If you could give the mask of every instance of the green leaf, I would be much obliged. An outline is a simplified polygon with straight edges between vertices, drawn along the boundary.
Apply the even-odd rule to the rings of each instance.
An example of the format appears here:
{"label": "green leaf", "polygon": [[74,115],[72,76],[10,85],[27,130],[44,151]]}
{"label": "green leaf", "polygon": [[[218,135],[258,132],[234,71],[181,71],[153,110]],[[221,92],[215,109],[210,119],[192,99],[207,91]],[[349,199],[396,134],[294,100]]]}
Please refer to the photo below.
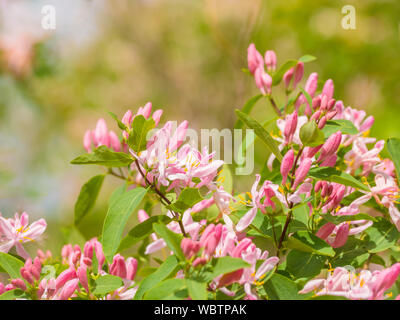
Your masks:
{"label": "green leaf", "polygon": [[268,295],[268,298],[272,300],[302,300],[305,298],[301,295],[297,293],[299,290],[295,282],[284,276],[280,274],[276,273],[263,285],[265,290]]}
{"label": "green leaf", "polygon": [[[262,94],[258,94],[247,101],[241,110],[242,112],[249,115],[255,105],[263,96]],[[235,122],[234,129],[241,129],[243,126],[243,122],[239,119]]]}
{"label": "green leaf", "polygon": [[304,124],[300,129],[300,141],[301,139],[303,145],[305,146],[314,147],[318,146],[324,143],[325,142],[324,138],[324,134],[322,132],[318,127],[315,121],[315,119]]}
{"label": "green leaf", "polygon": [[186,279],[186,285],[188,289],[189,295],[190,296],[192,300],[207,300],[207,283],[205,282],[200,282],[196,280],[192,279]]}
{"label": "green leaf", "polygon": [[331,135],[339,131],[343,134],[345,134],[354,135],[358,133],[358,131],[351,121],[343,119],[338,119],[340,120],[328,120],[325,125],[322,131],[326,139]]}
{"label": "green leaf", "polygon": [[301,89],[301,91],[305,97],[310,107],[312,107],[312,99],[310,95],[303,89]]}
{"label": "green leaf", "polygon": [[154,230],[156,234],[163,238],[167,245],[175,254],[178,258],[180,260],[185,260],[185,257],[180,246],[181,241],[183,236],[179,234],[175,233],[169,229],[163,224],[159,223],[157,223],[153,225]]}
{"label": "green leaf", "polygon": [[186,287],[186,279],[173,278],[175,279],[168,279],[163,281],[147,292],[144,296],[144,300],[180,300],[187,297],[187,293],[185,289]]}
{"label": "green leaf", "polygon": [[135,152],[139,152],[146,149],[147,139],[147,135],[149,131],[155,127],[155,121],[151,118],[145,119],[143,115],[137,115],[134,119],[132,124],[132,128],[129,134],[128,144]]}
{"label": "green leaf", "polygon": [[233,189],[233,180],[232,173],[229,167],[229,165],[225,164],[224,163],[223,168],[219,175],[219,178],[221,182],[220,184],[222,185],[225,191],[231,194]]}
{"label": "green leaf", "polygon": [[398,179],[400,180],[400,139],[396,138],[389,138],[387,142],[387,147],[390,155],[394,163],[396,170]]}
{"label": "green leaf", "polygon": [[101,165],[109,167],[122,167],[130,165],[134,161],[128,154],[120,152],[115,152],[103,145],[98,147],[91,153],[86,153],[78,157],[71,161],[71,164],[94,164]]}
{"label": "green leaf", "polygon": [[383,251],[390,248],[394,246],[399,238],[400,234],[396,228],[397,227],[387,220],[381,217],[378,217],[376,222],[364,232],[368,235],[369,241],[367,245],[368,251],[371,253],[375,253]]}
{"label": "green leaf", "polygon": [[24,263],[20,260],[11,255],[6,253],[0,252],[0,265],[9,275],[12,279],[20,278],[21,277],[20,273],[20,269],[24,266]]}
{"label": "green leaf", "polygon": [[93,207],[97,198],[103,182],[105,175],[98,175],[93,177],[87,182],[82,186],[77,202],[75,203],[74,214],[74,222],[76,226],[83,218],[83,217],[88,214]]}
{"label": "green leaf", "polygon": [[322,180],[339,183],[348,186],[366,191],[370,191],[368,187],[356,179],[352,176],[344,172],[342,172],[334,168],[330,167],[317,167],[315,168],[311,168],[308,174],[311,177],[315,179]]}
{"label": "green leaf", "polygon": [[337,224],[338,224],[342,222],[349,221],[366,220],[373,221],[373,222],[377,221],[376,218],[364,213],[362,213],[354,215],[347,215],[339,216],[341,215],[335,216],[334,216],[329,213],[329,214],[322,215],[323,218],[329,222],[331,222]]}
{"label": "green leaf", "polygon": [[7,291],[0,295],[0,300],[7,300],[22,299],[26,299],[27,297],[26,293],[20,289],[15,289]]}
{"label": "green leaf", "polygon": [[129,232],[122,240],[119,246],[118,251],[119,252],[128,248],[129,248],[138,242],[144,239],[154,232],[153,227],[153,223],[159,223],[168,224],[171,220],[170,218],[164,215],[156,215],[158,216],[153,216],[141,223],[132,228]]}
{"label": "green leaf", "polygon": [[289,60],[283,64],[273,75],[272,78],[273,80],[272,85],[274,86],[278,85],[281,81],[286,71],[295,66],[299,62],[296,60]]}
{"label": "green leaf", "polygon": [[287,241],[287,246],[292,249],[294,249],[305,252],[318,254],[321,255],[333,257],[335,253],[332,247],[324,241],[318,237],[311,233],[307,231],[298,231],[293,234]]}
{"label": "green leaf", "polygon": [[317,57],[310,55],[306,54],[308,55],[304,55],[300,58],[299,59],[298,61],[301,62],[306,63],[311,62],[317,59],[315,58]]}
{"label": "green leaf", "polygon": [[214,279],[216,277],[220,275],[229,273],[243,268],[247,268],[251,266],[248,263],[243,260],[239,258],[235,258],[227,256],[225,257],[215,258],[212,260],[213,270],[211,276],[210,274],[210,279]]}
{"label": "green leaf", "polygon": [[173,203],[172,204],[167,206],[167,208],[176,212],[184,213],[187,209],[191,208],[197,203],[202,200],[203,200],[203,198],[200,193],[198,188],[188,188],[190,187],[183,189],[179,195],[178,199]]}
{"label": "green leaf", "polygon": [[279,162],[281,162],[282,158],[282,156],[276,142],[271,136],[263,127],[261,124],[254,119],[239,110],[235,110],[237,115],[249,128],[253,129],[255,133],[267,146],[271,152],[275,155]]}
{"label": "green leaf", "polygon": [[177,272],[178,268],[178,261],[175,256],[169,256],[160,266],[155,272],[151,274],[142,281],[135,295],[134,300],[138,300],[142,299],[144,294],[149,290],[168,277],[168,276],[173,275]]}
{"label": "green leaf", "polygon": [[349,238],[344,246],[335,249],[335,256],[330,262],[334,268],[349,265],[353,266],[355,268],[361,267],[370,255],[367,250],[365,241],[360,240],[353,237],[349,237]]}
{"label": "green leaf", "polygon": [[325,260],[324,256],[317,255],[313,253],[300,251],[296,250],[291,250],[287,256],[286,261],[286,270],[290,272],[294,277],[299,278],[311,278],[319,274],[322,269],[323,269]]}
{"label": "green leaf", "polygon": [[121,278],[117,276],[111,275],[106,275],[99,277],[95,282],[95,288],[93,292],[93,294],[98,295],[103,295],[113,291],[123,286],[123,282]]}
{"label": "green leaf", "polygon": [[104,254],[109,262],[111,261],[120,243],[123,231],[128,220],[132,213],[140,203],[148,190],[141,187],[137,187],[124,193],[111,202],[104,222],[102,234],[102,242]]}
{"label": "green leaf", "polygon": [[121,130],[128,130],[127,126],[122,122],[121,122],[115,114],[111,112],[108,112],[113,119],[117,122],[118,126]]}

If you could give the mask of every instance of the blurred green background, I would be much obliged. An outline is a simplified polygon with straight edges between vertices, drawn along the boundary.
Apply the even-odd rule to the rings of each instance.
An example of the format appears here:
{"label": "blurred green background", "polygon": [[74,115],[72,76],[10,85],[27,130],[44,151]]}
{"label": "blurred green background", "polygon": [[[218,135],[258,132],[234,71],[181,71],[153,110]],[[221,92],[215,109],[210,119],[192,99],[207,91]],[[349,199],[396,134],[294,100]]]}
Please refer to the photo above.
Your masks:
{"label": "blurred green background", "polygon": [[[121,117],[128,108],[135,109],[149,101],[165,110],[163,119],[188,120],[192,128],[232,128],[235,121],[234,109],[242,106],[249,98],[258,93],[252,78],[240,70],[247,66],[246,49],[252,41],[262,54],[268,49],[276,50],[279,65],[286,60],[308,54],[316,56],[317,60],[306,65],[306,75],[316,70],[322,80],[333,78],[335,85],[335,98],[343,100],[346,106],[364,109],[376,119],[371,135],[383,139],[399,135],[400,87],[400,4],[399,0],[319,1],[291,0],[284,1],[250,0],[138,0],[98,1],[94,0],[44,1],[1,0],[0,40],[1,69],[0,80],[0,210],[5,217],[24,209],[35,219],[44,216],[50,225],[46,233],[50,249],[59,249],[64,238],[58,227],[73,223],[73,207],[82,184],[101,170],[97,168],[70,166],[69,161],[83,152],[82,139],[85,130],[94,128],[98,118],[104,117],[113,131],[118,129],[106,111],[112,111]],[[108,176],[95,209],[78,227],[86,238],[99,234],[110,194],[119,182]],[[53,4],[56,10],[56,29],[44,32],[40,25],[43,4]],[[356,30],[344,30],[341,25],[343,5],[353,5],[356,10]],[[271,108],[260,102],[254,111],[264,118],[270,117]],[[265,160],[265,149],[257,148],[256,156],[260,163]],[[248,186],[244,182],[237,188],[244,191]]]}

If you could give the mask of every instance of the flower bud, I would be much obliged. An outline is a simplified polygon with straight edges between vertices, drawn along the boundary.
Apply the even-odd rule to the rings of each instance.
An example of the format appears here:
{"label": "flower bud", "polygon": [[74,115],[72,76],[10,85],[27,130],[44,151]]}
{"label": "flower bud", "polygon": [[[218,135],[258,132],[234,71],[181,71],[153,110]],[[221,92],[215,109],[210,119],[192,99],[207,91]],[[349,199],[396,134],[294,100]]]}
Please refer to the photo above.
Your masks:
{"label": "flower bud", "polygon": [[267,70],[271,72],[271,71],[275,71],[277,62],[277,58],[275,52],[272,50],[267,50],[265,54],[265,63],[267,67]]}
{"label": "flower bud", "polygon": [[335,227],[336,227],[335,224],[328,222],[321,227],[315,235],[324,240],[326,240],[330,234],[334,231]]}
{"label": "flower bud", "polygon": [[27,288],[23,280],[19,278],[15,279],[12,279],[11,282],[12,285],[24,291],[27,289]]}
{"label": "flower bud", "polygon": [[312,108],[315,110],[319,108],[321,104],[321,98],[322,97],[318,96],[314,98],[313,97],[312,104]]}
{"label": "flower bud", "polygon": [[334,248],[337,248],[342,246],[346,244],[348,238],[349,232],[350,226],[349,228],[349,223],[345,222],[340,225],[337,231],[336,237],[332,244],[330,245]]}
{"label": "flower bud", "polygon": [[334,85],[332,79],[328,79],[325,83],[323,88],[322,91],[322,95],[326,95],[328,99],[329,100],[333,98],[334,90]]}
{"label": "flower bud", "polygon": [[294,191],[296,189],[298,185],[302,183],[306,177],[309,171],[312,164],[312,162],[311,158],[305,158],[300,164],[295,173],[295,178],[293,187]]}
{"label": "flower bud", "polygon": [[325,142],[322,147],[320,155],[317,161],[319,162],[330,156],[336,152],[341,144],[342,135],[343,134],[339,131],[330,136]]}
{"label": "flower bud", "polygon": [[298,62],[295,68],[294,72],[293,85],[293,89],[295,89],[298,83],[302,80],[304,73],[304,63],[302,62]]}
{"label": "flower bud", "polygon": [[285,85],[286,90],[289,90],[290,83],[293,77],[294,73],[294,68],[290,68],[288,71],[287,70],[283,76],[283,80]]}
{"label": "flower bud", "polygon": [[291,142],[296,131],[298,120],[298,116],[296,111],[294,111],[294,112],[286,117],[286,120],[284,130],[284,135],[287,142],[289,143]]}
{"label": "flower bud", "polygon": [[321,131],[323,129],[326,123],[327,119],[327,117],[325,116],[323,116],[318,123],[318,127]]}
{"label": "flower bud", "polygon": [[285,155],[282,160],[280,169],[282,177],[282,185],[285,185],[287,180],[288,175],[292,168],[294,163],[294,153],[292,149],[290,149]]}
{"label": "flower bud", "polygon": [[264,60],[262,56],[256,49],[255,45],[253,43],[251,44],[250,44],[247,50],[247,55],[248,67],[251,74],[254,74],[257,68],[262,67],[263,67],[264,63]]}
{"label": "flower bud", "polygon": [[84,288],[85,288],[86,292],[89,292],[88,278],[87,275],[87,266],[83,265],[80,265],[77,270],[77,274],[79,281]]}

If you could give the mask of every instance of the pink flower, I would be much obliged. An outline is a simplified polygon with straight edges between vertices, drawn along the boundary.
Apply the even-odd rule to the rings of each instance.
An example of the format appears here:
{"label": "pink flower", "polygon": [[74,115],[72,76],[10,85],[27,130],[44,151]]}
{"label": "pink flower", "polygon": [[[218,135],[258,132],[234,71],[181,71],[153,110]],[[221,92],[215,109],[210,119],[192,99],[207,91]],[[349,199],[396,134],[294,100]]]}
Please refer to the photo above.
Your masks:
{"label": "pink flower", "polygon": [[293,190],[296,190],[297,186],[303,182],[307,175],[309,171],[312,164],[312,159],[308,158],[304,158],[306,159],[302,160],[299,166],[296,170],[295,174],[295,178],[293,186]]}
{"label": "pink flower", "polygon": [[290,149],[285,155],[282,160],[281,165],[280,171],[282,176],[282,185],[285,185],[287,180],[287,177],[290,172],[292,169],[294,162],[294,153],[292,149]]}
{"label": "pink flower", "polygon": [[275,71],[277,62],[277,58],[275,52],[272,50],[267,50],[265,54],[265,64],[267,67],[268,72]]}
{"label": "pink flower", "polygon": [[23,212],[20,217],[16,212],[14,219],[10,218],[9,219],[3,218],[0,214],[0,239],[1,243],[0,248],[0,252],[7,252],[14,246],[16,246],[17,252],[19,255],[25,259],[29,258],[29,254],[25,250],[22,245],[24,243],[30,242],[35,240],[41,236],[45,230],[47,226],[46,221],[43,219],[36,221],[29,225],[29,218],[27,213]]}
{"label": "pink flower", "polygon": [[103,145],[107,146],[108,148],[112,148],[114,151],[119,152],[121,151],[121,144],[116,134],[112,131],[108,131],[107,125],[104,119],[100,118],[98,121],[95,130],[86,130],[83,140],[83,145],[87,152],[91,152],[92,145],[96,148]]}
{"label": "pink flower", "polygon": [[249,71],[253,74],[254,74],[257,68],[262,67],[263,69],[264,64],[264,60],[262,56],[257,50],[254,44],[252,44],[254,43],[250,44],[247,50],[247,58]]}
{"label": "pink flower", "polygon": [[269,74],[265,72],[263,68],[257,68],[255,71],[254,76],[256,84],[256,85],[261,92],[261,93],[265,95],[267,94],[271,94],[272,84],[272,78]]}

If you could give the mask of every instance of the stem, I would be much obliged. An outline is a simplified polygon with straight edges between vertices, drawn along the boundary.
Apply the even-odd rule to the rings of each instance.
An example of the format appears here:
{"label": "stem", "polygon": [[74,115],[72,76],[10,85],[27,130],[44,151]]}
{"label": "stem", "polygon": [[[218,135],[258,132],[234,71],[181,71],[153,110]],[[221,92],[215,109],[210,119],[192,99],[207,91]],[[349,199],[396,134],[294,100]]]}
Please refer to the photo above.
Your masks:
{"label": "stem", "polygon": [[[161,198],[161,202],[166,202],[168,206],[169,204],[170,206],[171,202],[155,185],[156,184],[150,183],[150,182],[147,178],[147,177],[143,172],[137,159],[135,160],[136,168],[137,166],[139,172],[144,179],[146,183],[146,185],[150,186],[157,194]],[[176,211],[171,210],[177,219],[182,233],[184,236],[185,237],[187,236],[182,222],[179,213],[175,212]]]}
{"label": "stem", "polygon": [[275,102],[273,98],[271,98],[273,97],[269,95],[267,96],[269,100],[269,101],[271,104],[274,110],[280,118],[281,116],[282,118],[282,114]]}

